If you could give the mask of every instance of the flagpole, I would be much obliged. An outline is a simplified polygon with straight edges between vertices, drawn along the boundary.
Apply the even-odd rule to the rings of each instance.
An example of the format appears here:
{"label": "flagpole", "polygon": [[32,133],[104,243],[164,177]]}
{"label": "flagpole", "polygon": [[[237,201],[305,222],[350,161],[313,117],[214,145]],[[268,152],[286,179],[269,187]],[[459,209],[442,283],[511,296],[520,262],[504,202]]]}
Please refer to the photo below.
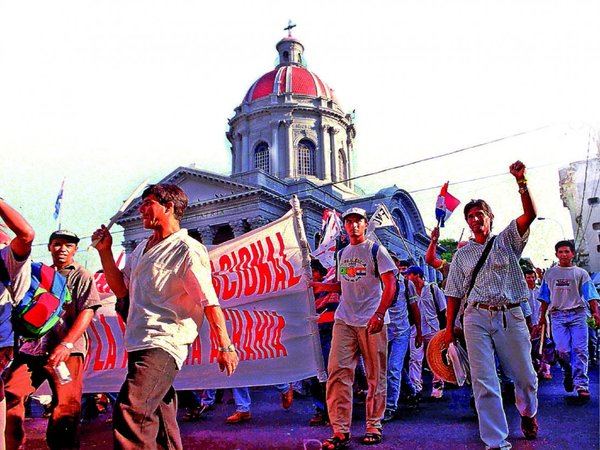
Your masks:
{"label": "flagpole", "polygon": [[64,199],[64,187],[65,185],[66,177],[64,177],[61,186],[61,197],[59,207],[58,216],[57,221],[58,219],[58,230],[62,230],[62,214]]}

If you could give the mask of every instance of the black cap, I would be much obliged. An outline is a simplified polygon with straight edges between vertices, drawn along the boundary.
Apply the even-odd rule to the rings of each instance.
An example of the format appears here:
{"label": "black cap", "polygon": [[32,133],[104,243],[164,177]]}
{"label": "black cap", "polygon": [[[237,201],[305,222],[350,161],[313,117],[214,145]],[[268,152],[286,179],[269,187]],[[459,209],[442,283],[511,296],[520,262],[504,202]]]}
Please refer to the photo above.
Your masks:
{"label": "black cap", "polygon": [[55,239],[63,239],[67,241],[68,242],[78,244],[80,240],[80,239],[74,232],[67,230],[57,230],[50,235],[49,242],[50,243]]}

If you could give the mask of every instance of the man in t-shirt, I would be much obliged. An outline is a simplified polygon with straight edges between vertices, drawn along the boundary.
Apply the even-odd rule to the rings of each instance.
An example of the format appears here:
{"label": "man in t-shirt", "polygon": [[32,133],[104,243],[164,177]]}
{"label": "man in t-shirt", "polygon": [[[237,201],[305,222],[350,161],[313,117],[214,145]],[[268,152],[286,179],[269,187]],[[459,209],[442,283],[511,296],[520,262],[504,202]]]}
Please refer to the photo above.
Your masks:
{"label": "man in t-shirt", "polygon": [[[424,272],[419,266],[413,265],[402,274],[414,283],[418,297],[418,305],[421,315],[421,330],[423,338],[423,346],[419,347],[411,343],[410,354],[410,365],[409,376],[418,393],[422,390],[422,366],[423,360],[427,346],[431,340],[440,329],[440,325],[438,315],[445,314],[446,306],[446,302],[445,295],[436,284],[427,283],[424,278]],[[443,394],[444,381],[435,374],[433,374],[433,388],[431,393],[431,397],[436,398],[441,398]]]}
{"label": "man in t-shirt", "polygon": [[177,406],[176,394],[172,385],[187,356],[189,346],[198,335],[197,326],[205,315],[218,346],[217,361],[221,370],[226,370],[228,375],[234,372],[238,363],[237,353],[227,333],[225,319],[212,284],[210,262],[206,248],[188,235],[187,230],[179,227],[188,203],[188,198],[179,186],[172,184],[156,184],[148,187],[143,193],[139,210],[144,228],[152,231],[150,237],[142,241],[128,257],[123,272],[116,266],[111,249],[112,237],[104,225],[93,234],[108,284],[119,299],[129,296],[130,301],[125,338],[125,345],[128,352],[128,373],[114,408],[113,425],[114,446],[118,449],[136,449],[157,448],[182,449],[182,442],[176,418]]}
{"label": "man in t-shirt", "polygon": [[[13,239],[0,227],[0,375],[13,358],[14,340],[11,321],[12,310],[14,302],[22,298],[30,287],[30,282],[31,267],[29,261],[29,257],[35,234],[33,229],[23,217],[0,197],[0,217],[15,235]],[[6,419],[6,407],[4,385],[0,377],[0,448],[4,448],[4,434]]]}
{"label": "man in t-shirt", "polygon": [[[417,392],[410,382],[407,371],[404,367],[405,359],[410,346],[420,347],[422,343],[421,324],[421,315],[417,302],[417,294],[414,284],[398,273],[397,292],[395,296],[396,302],[389,308],[390,322],[387,327],[388,349],[387,392],[386,407],[383,422],[388,422],[395,419],[402,385],[408,393],[408,400],[413,405],[418,402]],[[392,259],[400,272],[402,262],[391,252]],[[411,328],[416,330],[411,343]],[[411,327],[409,316],[416,322]]]}
{"label": "man in t-shirt", "polygon": [[382,441],[382,430],[381,421],[385,411],[386,395],[386,369],[387,349],[386,326],[389,321],[387,310],[391,306],[396,288],[395,276],[397,269],[386,249],[380,245],[373,251],[374,242],[366,239],[365,234],[368,223],[365,210],[361,208],[350,208],[341,216],[351,243],[338,254],[337,282],[331,283],[313,283],[315,293],[325,291],[342,293],[336,313],[328,368],[329,378],[327,385],[327,403],[330,421],[334,432],[332,437],[323,442],[323,449],[336,449],[348,445],[350,441],[350,428],[352,416],[352,386],[359,353],[363,355],[369,388],[366,400],[366,433],[362,440],[363,444],[376,444]]}
{"label": "man in t-shirt", "polygon": [[[82,386],[85,358],[88,348],[86,330],[94,315],[94,311],[103,304],[97,291],[93,275],[75,261],[73,256],[77,253],[79,238],[75,233],[67,230],[59,230],[52,233],[49,239],[48,248],[51,254],[54,269],[65,277],[72,300],[64,303],[63,310],[60,319],[48,333],[38,341],[26,342],[21,347],[6,375],[7,419],[6,439],[8,448],[17,448],[25,442],[25,400],[47,379],[52,393],[54,405],[45,436],[50,449],[79,448],[78,426],[80,419]],[[72,379],[63,385],[53,369],[61,363],[65,364]]]}
{"label": "man in t-shirt", "polygon": [[542,302],[539,324],[546,324],[546,313],[549,309],[552,322],[552,332],[558,355],[558,359],[564,373],[564,387],[567,392],[571,392],[575,389],[582,400],[588,400],[590,396],[589,388],[588,367],[588,327],[586,321],[588,313],[588,304],[597,327],[600,322],[600,315],[598,309],[598,303],[599,295],[586,271],[572,264],[575,253],[575,248],[573,242],[564,240],[558,242],[555,246],[556,255],[559,261],[558,265],[547,270],[544,276],[538,297]]}

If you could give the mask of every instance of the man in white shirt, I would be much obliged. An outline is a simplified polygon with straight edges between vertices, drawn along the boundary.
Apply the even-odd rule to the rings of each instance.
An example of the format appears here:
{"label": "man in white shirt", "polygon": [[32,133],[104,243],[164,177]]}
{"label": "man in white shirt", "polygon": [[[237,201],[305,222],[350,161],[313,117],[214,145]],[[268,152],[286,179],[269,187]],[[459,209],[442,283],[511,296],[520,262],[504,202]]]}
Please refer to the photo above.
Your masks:
{"label": "man in white shirt", "polygon": [[[408,280],[414,283],[418,297],[418,305],[421,316],[421,329],[423,342],[423,346],[418,347],[411,340],[410,351],[409,377],[417,392],[421,392],[423,386],[422,379],[422,365],[427,346],[431,340],[440,329],[438,314],[445,314],[446,306],[446,302],[445,295],[436,284],[427,283],[424,278],[424,271],[418,266],[412,266],[402,273]],[[441,398],[443,394],[444,381],[433,373],[433,385],[431,397],[436,398]],[[413,334],[416,335],[416,330],[413,325]]]}
{"label": "man in white shirt", "polygon": [[575,253],[575,247],[573,241],[559,241],[555,246],[556,255],[559,261],[558,266],[552,267],[546,271],[540,288],[539,297],[542,303],[539,325],[546,323],[546,313],[549,309],[552,320],[552,330],[558,356],[558,360],[564,372],[564,387],[567,392],[571,392],[575,389],[582,400],[590,399],[588,369],[588,327],[586,321],[589,313],[588,306],[596,326],[600,323],[600,316],[598,308],[598,301],[600,297],[587,272],[572,263]]}
{"label": "man in white shirt", "polygon": [[396,267],[386,248],[366,239],[365,234],[368,223],[365,210],[361,208],[351,208],[342,215],[344,228],[350,239],[350,244],[338,253],[337,281],[333,283],[313,283],[315,294],[328,291],[341,293],[340,303],[336,311],[328,369],[329,377],[326,390],[329,417],[334,433],[332,437],[323,442],[323,448],[328,450],[342,448],[349,445],[352,410],[352,385],[359,354],[363,355],[369,388],[366,401],[366,433],[362,440],[362,444],[371,445],[382,441],[381,421],[384,415],[386,403],[386,390],[387,348],[386,325],[389,321],[388,309],[392,303],[396,288]]}
{"label": "man in white shirt", "polygon": [[211,281],[210,261],[205,247],[187,235],[187,230],[180,228],[180,222],[187,207],[187,197],[181,188],[172,184],[150,185],[142,195],[142,202],[139,208],[145,228],[152,230],[152,235],[140,243],[129,257],[123,272],[117,268],[111,251],[112,237],[104,225],[93,234],[109,286],[118,298],[129,296],[130,302],[125,339],[128,356],[128,374],[119,394],[114,410],[114,443],[116,449],[154,449],[158,447],[181,449],[182,443],[176,419],[177,406],[176,397],[172,384],[187,355],[188,347],[197,335],[197,325],[206,316],[218,346],[217,360],[221,371],[226,370],[228,376],[234,372],[238,363],[238,357],[227,333],[223,314]]}

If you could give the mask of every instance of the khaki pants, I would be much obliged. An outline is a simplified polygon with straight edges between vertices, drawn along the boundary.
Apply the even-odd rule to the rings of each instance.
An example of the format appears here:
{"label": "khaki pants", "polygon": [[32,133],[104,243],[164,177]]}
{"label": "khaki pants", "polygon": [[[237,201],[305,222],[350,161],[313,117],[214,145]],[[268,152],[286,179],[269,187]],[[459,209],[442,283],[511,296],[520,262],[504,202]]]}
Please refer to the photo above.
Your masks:
{"label": "khaki pants", "polygon": [[329,376],[326,391],[329,416],[333,431],[337,433],[349,433],[352,419],[352,391],[355,369],[358,362],[359,354],[362,354],[366,371],[368,386],[368,392],[366,402],[366,428],[381,428],[381,420],[385,412],[386,396],[387,346],[387,333],[385,325],[380,333],[369,335],[364,327],[358,327],[350,326],[341,321],[335,321],[328,368]]}

